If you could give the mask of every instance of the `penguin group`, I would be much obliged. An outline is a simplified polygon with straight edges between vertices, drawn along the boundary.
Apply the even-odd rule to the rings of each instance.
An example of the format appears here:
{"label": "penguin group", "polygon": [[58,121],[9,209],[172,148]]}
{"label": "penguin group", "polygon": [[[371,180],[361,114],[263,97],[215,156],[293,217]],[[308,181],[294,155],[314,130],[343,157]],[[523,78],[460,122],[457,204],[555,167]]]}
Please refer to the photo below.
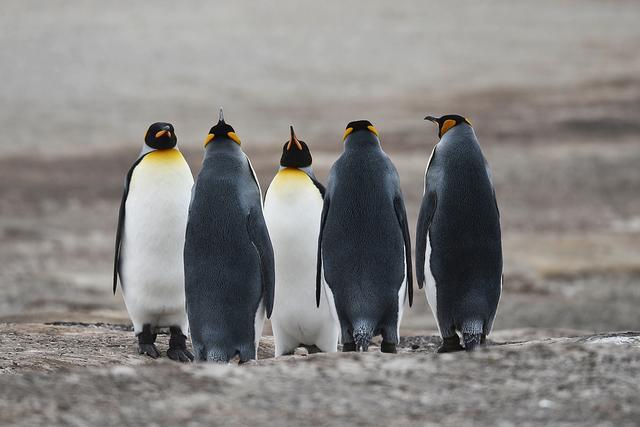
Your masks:
{"label": "penguin group", "polygon": [[[240,363],[256,360],[265,319],[271,318],[276,357],[291,354],[302,345],[312,352],[367,351],[373,337],[381,335],[380,352],[396,353],[400,337],[400,326],[405,306],[413,304],[413,268],[410,229],[397,170],[382,147],[379,132],[371,122],[362,119],[347,124],[343,139],[344,150],[331,168],[326,187],[315,177],[309,145],[299,138],[291,125],[288,140],[284,143],[277,172],[264,196],[249,157],[244,153],[240,137],[225,119],[221,108],[219,118],[205,138],[202,167],[195,180],[178,147],[175,129],[171,123],[156,122],[147,129],[142,150],[126,175],[117,226],[113,278],[113,293],[119,281],[138,344],[138,352],[153,358],[162,356],[155,343],[160,328],[170,330],[168,357],[179,362],[204,361],[227,363],[237,358]],[[502,257],[500,217],[490,170],[470,121],[458,114],[424,118],[438,125],[438,140],[429,157],[424,178],[424,191],[416,228],[415,264],[418,288],[424,289],[442,339],[438,352],[471,351],[484,344],[491,331],[502,289]],[[187,334],[191,338],[192,352],[187,348]]]}

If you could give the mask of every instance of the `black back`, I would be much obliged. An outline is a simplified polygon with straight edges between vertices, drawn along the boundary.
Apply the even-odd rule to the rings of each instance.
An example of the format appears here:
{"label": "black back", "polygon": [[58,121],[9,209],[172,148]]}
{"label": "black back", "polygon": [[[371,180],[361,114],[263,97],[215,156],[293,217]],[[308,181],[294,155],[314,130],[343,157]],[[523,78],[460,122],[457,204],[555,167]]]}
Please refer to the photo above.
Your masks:
{"label": "black back", "polygon": [[362,326],[373,334],[382,333],[384,338],[394,341],[398,310],[398,292],[406,274],[409,293],[412,285],[411,254],[406,215],[397,171],[386,154],[381,148],[378,138],[370,131],[362,132],[354,130],[346,139],[344,152],[331,168],[324,205],[319,243],[317,297],[319,302],[320,281],[319,277],[322,270],[334,297],[343,332],[343,339],[350,340],[349,335]]}
{"label": "black back", "polygon": [[499,213],[488,167],[471,126],[465,123],[457,125],[446,133],[435,148],[426,175],[426,188],[418,223],[416,255],[419,286],[424,282],[423,264],[427,232],[432,249],[429,265],[436,282],[438,315],[441,330],[454,327],[460,331],[466,321],[480,320],[486,325],[491,323],[499,300],[502,271],[501,235]]}
{"label": "black back", "polygon": [[186,302],[193,343],[197,359],[227,361],[238,352],[243,361],[254,357],[254,324],[256,312],[260,302],[264,302],[269,317],[273,306],[274,276],[273,253],[262,211],[260,191],[248,159],[238,144],[222,134],[207,145],[203,166],[196,180],[189,215],[184,253]]}

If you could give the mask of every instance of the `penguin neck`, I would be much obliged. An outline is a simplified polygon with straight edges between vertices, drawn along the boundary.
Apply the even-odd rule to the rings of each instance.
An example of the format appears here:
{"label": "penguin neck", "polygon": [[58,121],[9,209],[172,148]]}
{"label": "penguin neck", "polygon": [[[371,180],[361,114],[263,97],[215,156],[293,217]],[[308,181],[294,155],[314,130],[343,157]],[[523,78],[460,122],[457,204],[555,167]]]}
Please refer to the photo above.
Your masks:
{"label": "penguin neck", "polygon": [[141,157],[153,151],[155,151],[155,148],[153,148],[144,143],[141,151],[139,157]]}
{"label": "penguin neck", "polygon": [[380,141],[373,133],[361,131],[351,135],[346,139],[344,143],[345,151],[381,150],[381,146]]}
{"label": "penguin neck", "polygon": [[460,144],[464,144],[466,142],[473,142],[478,143],[475,133],[473,129],[470,125],[462,123],[456,126],[447,132],[445,134],[440,140],[438,144],[443,148],[440,149],[446,149],[450,146],[454,149],[458,149]]}
{"label": "penguin neck", "polygon": [[312,166],[302,167],[293,168],[289,166],[283,166],[281,165],[278,170],[279,172],[285,169],[297,169],[306,173],[306,174],[314,179],[316,179],[315,175],[314,174]]}
{"label": "penguin neck", "polygon": [[220,138],[218,141],[217,138],[206,145],[205,149],[205,159],[211,155],[218,153],[238,153],[242,152],[241,147],[239,144],[232,140],[227,138]]}
{"label": "penguin neck", "polygon": [[[149,153],[155,151],[163,151],[149,146],[145,143],[144,142],[143,147],[140,153],[139,158],[144,156]],[[179,151],[177,144],[176,146],[172,148],[166,149],[165,150],[175,150]]]}

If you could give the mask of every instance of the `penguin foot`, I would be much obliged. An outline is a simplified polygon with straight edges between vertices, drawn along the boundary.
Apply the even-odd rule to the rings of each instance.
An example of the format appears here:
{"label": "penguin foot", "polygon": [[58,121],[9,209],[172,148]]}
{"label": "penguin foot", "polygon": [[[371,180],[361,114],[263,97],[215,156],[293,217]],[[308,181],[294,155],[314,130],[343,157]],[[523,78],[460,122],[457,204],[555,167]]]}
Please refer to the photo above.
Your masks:
{"label": "penguin foot", "polygon": [[142,332],[137,335],[138,343],[138,351],[140,355],[145,354],[149,356],[154,359],[160,357],[160,353],[154,344],[157,336],[157,334],[151,332],[151,328],[150,324],[144,324]]}
{"label": "penguin foot", "polygon": [[382,341],[380,348],[381,352],[384,353],[397,353],[396,343]]}
{"label": "penguin foot", "polygon": [[307,349],[308,354],[312,354],[321,353],[322,351],[320,348],[315,345],[307,345],[303,346]]}
{"label": "penguin foot", "polygon": [[355,342],[350,342],[352,343],[344,343],[342,347],[342,352],[355,352],[356,350],[356,346]]}
{"label": "penguin foot", "polygon": [[460,345],[460,341],[458,335],[453,335],[455,336],[447,337],[443,338],[443,341],[441,345],[437,350],[437,353],[444,353],[462,351],[465,349]]}
{"label": "penguin foot", "polygon": [[160,357],[160,353],[156,347],[155,344],[147,344],[139,343],[138,346],[138,350],[139,354],[144,355],[146,355],[154,359]]}
{"label": "penguin foot", "polygon": [[169,348],[167,352],[167,356],[172,360],[177,361],[184,363],[192,362],[194,358],[193,354],[187,349],[186,342],[186,336],[182,332],[180,328],[176,327],[170,327],[170,333]]}
{"label": "penguin foot", "polygon": [[187,349],[173,348],[169,348],[167,351],[167,356],[172,360],[184,363],[194,362],[194,357],[192,353]]}

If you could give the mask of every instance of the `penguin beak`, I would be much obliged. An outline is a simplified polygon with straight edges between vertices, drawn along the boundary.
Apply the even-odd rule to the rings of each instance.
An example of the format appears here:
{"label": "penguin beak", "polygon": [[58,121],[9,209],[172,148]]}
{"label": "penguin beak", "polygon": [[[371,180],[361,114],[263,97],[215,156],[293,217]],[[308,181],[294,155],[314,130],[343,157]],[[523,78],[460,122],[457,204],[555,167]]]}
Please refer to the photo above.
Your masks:
{"label": "penguin beak", "polygon": [[170,127],[166,126],[162,128],[163,129],[155,134],[155,138],[159,138],[166,134],[168,134],[169,138],[171,138],[171,136]]}
{"label": "penguin beak", "polygon": [[302,151],[302,146],[298,139],[297,138],[294,131],[293,126],[290,126],[290,131],[291,137],[290,135],[290,140],[287,146],[287,150],[291,150],[292,144],[295,144],[298,150]]}
{"label": "penguin beak", "polygon": [[437,124],[439,124],[439,119],[435,117],[431,116],[427,116],[423,119],[426,120],[433,122]]}

